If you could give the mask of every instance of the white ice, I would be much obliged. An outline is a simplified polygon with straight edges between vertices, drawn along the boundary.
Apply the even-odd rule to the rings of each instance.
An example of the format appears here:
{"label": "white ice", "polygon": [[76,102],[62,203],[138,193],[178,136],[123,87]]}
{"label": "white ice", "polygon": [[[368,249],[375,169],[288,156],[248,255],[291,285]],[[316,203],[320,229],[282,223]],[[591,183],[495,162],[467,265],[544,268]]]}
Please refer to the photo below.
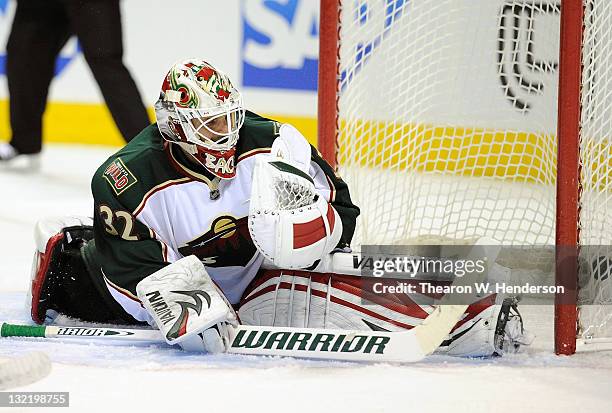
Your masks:
{"label": "white ice", "polygon": [[[359,412],[382,411],[439,412],[612,412],[612,352],[581,353],[571,357],[557,357],[552,352],[552,307],[540,305],[522,306],[527,327],[537,334],[536,342],[522,353],[495,359],[473,360],[434,356],[412,365],[373,365],[240,356],[206,356],[187,353],[160,345],[124,346],[99,345],[88,342],[63,342],[48,340],[0,339],[0,359],[33,351],[44,351],[51,357],[54,367],[50,376],[42,381],[20,389],[30,391],[69,391],[72,411],[106,412],[110,410],[227,412],[232,411],[342,411]],[[44,152],[42,172],[28,175],[5,167],[0,172],[0,321],[27,322],[29,318],[24,306],[33,247],[32,229],[36,220],[45,215],[68,214],[91,214],[89,183],[93,171],[112,153],[112,149],[74,146],[48,146]]]}

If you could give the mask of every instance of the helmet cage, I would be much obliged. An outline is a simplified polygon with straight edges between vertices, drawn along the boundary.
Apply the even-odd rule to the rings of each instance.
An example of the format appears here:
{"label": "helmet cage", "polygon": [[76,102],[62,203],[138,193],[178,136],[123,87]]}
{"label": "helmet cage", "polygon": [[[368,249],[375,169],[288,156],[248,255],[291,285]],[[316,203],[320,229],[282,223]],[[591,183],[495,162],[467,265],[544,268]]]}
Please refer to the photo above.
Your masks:
{"label": "helmet cage", "polygon": [[240,128],[244,125],[245,111],[242,104],[242,98],[233,101],[228,101],[221,105],[210,108],[187,108],[175,107],[175,112],[181,124],[186,137],[189,142],[213,151],[226,151],[232,149],[236,144],[238,140]]}

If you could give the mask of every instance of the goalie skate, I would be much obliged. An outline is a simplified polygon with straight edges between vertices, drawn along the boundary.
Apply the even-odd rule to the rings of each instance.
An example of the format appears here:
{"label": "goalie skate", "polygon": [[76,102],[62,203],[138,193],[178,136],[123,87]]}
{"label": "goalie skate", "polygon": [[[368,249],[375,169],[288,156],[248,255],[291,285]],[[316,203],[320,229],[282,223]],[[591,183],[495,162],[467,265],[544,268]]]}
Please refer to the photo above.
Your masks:
{"label": "goalie skate", "polygon": [[534,337],[524,329],[522,317],[518,311],[518,300],[513,297],[504,298],[501,305],[490,304],[485,301],[495,296],[490,296],[481,302],[473,304],[467,309],[464,317],[450,333],[448,339],[442,342],[436,353],[454,356],[473,357],[480,357],[484,355],[500,356],[506,353],[513,353],[518,351],[522,345],[530,345]]}

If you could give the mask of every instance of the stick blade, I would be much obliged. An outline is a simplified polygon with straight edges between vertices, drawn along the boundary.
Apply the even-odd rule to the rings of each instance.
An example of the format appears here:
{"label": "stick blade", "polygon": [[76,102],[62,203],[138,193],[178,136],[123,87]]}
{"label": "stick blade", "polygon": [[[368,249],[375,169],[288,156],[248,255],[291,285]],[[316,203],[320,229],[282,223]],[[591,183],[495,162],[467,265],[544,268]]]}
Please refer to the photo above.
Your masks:
{"label": "stick blade", "polygon": [[424,320],[422,324],[413,329],[424,355],[430,355],[437,349],[460,319],[467,309],[468,305],[438,305],[432,313]]}

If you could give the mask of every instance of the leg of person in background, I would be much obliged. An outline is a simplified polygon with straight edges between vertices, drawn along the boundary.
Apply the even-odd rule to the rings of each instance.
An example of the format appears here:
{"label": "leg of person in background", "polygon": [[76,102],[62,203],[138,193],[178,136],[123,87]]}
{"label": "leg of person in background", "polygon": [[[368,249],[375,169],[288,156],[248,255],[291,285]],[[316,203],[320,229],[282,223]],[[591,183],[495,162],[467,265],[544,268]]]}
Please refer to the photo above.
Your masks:
{"label": "leg of person in background", "polygon": [[71,18],[72,26],[79,39],[86,59],[101,90],[107,105],[118,128],[124,138],[128,142],[150,123],[148,116],[135,82],[123,62],[122,26],[119,0],[66,0],[68,11]]}
{"label": "leg of person in background", "polygon": [[38,167],[38,155],[42,147],[42,118],[45,110],[49,86],[54,74],[56,57],[70,36],[69,20],[62,6],[57,0],[19,0],[7,45],[7,61],[6,65],[9,94],[10,119],[12,131],[12,138],[9,144],[0,144],[0,162],[10,160],[20,155],[29,157],[31,168]]}

